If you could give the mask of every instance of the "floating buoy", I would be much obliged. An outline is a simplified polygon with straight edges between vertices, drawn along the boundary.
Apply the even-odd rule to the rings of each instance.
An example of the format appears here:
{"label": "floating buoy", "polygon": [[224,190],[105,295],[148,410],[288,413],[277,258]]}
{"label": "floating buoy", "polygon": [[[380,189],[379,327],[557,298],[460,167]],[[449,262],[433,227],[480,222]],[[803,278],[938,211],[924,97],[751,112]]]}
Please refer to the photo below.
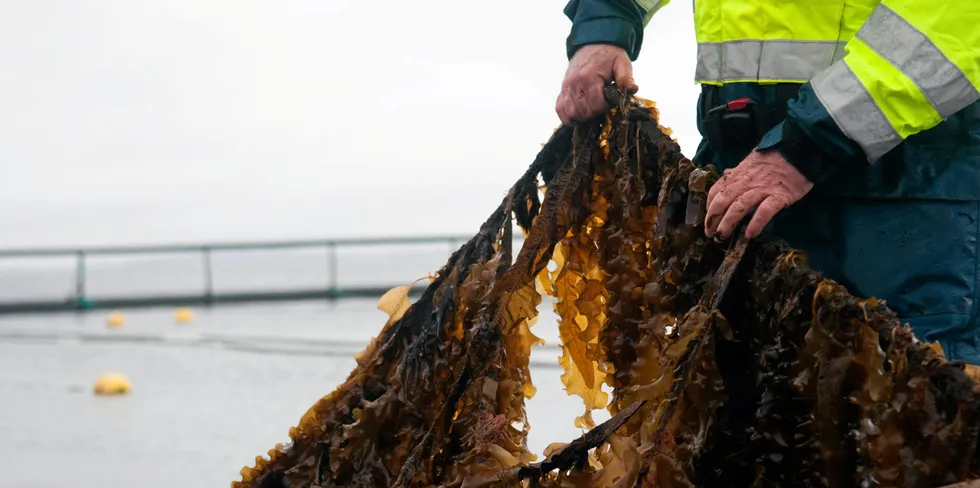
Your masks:
{"label": "floating buoy", "polygon": [[192,321],[194,317],[193,311],[188,308],[177,308],[174,313],[174,319],[176,323],[180,324],[184,324],[188,323]]}
{"label": "floating buoy", "polygon": [[106,318],[106,323],[109,328],[119,328],[125,324],[125,317],[120,311],[115,311],[108,314]]}
{"label": "floating buoy", "polygon": [[93,390],[96,395],[117,395],[128,394],[131,390],[131,384],[129,379],[124,375],[117,373],[106,373],[99,377],[94,384]]}

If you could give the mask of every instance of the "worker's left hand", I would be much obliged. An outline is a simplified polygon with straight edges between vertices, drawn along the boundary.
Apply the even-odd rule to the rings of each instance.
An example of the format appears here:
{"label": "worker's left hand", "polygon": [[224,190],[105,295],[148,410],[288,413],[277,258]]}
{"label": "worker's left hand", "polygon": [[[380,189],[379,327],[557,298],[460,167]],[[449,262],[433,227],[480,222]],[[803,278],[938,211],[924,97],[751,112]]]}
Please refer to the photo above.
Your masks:
{"label": "worker's left hand", "polygon": [[763,152],[754,151],[736,167],[725,171],[723,176],[710,189],[707,200],[707,213],[705,221],[705,233],[707,237],[728,238],[738,223],[751,211],[755,208],[755,213],[745,230],[746,238],[756,238],[779,211],[797,202],[813,188],[813,184],[777,151],[771,150]]}

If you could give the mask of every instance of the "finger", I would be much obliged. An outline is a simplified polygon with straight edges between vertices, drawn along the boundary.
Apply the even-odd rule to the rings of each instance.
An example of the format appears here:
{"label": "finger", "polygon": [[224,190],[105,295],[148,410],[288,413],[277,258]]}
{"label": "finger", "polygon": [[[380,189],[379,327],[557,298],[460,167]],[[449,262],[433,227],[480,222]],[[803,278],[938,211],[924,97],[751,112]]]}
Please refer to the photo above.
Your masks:
{"label": "finger", "polygon": [[710,206],[711,203],[716,195],[726,187],[731,181],[733,177],[729,172],[729,170],[725,170],[722,175],[709,189],[706,202]]}
{"label": "finger", "polygon": [[749,238],[756,238],[777,213],[788,206],[788,203],[782,198],[775,196],[768,196],[759,206],[746,228],[745,235]]}
{"label": "finger", "polygon": [[705,234],[709,237],[713,236],[717,231],[717,226],[721,217],[727,212],[728,208],[736,198],[747,191],[746,185],[743,183],[730,177],[721,178],[712,188],[714,195],[709,192],[709,199],[707,203],[707,210],[705,222]]}
{"label": "finger", "polygon": [[556,112],[562,124],[563,125],[567,126],[571,124],[565,105],[566,103],[566,98],[565,93],[563,90],[559,95],[556,101]]}
{"label": "finger", "polygon": [[746,172],[751,173],[752,172],[750,168],[756,163],[757,153],[750,153],[747,157],[742,160],[739,164],[732,168],[728,168],[722,171],[722,177],[709,189],[708,198],[708,204],[712,200],[715,195],[726,186],[722,183],[734,178],[738,179],[740,175],[744,176]]}
{"label": "finger", "polygon": [[559,102],[562,106],[566,121],[565,124],[570,125],[581,118],[579,110],[575,103],[575,97],[574,95],[577,83],[566,80],[562,86],[562,91],[559,98]]}
{"label": "finger", "polygon": [[624,57],[617,57],[613,64],[613,77],[616,83],[616,85],[622,88],[629,94],[633,94],[638,91],[638,87],[633,78],[633,69],[632,64],[627,57],[623,56]]}
{"label": "finger", "polygon": [[592,118],[602,113],[608,108],[601,94],[601,85],[585,87],[578,88],[569,99],[568,105],[573,113],[570,117],[572,121],[584,121]]}
{"label": "finger", "polygon": [[723,238],[729,237],[732,233],[734,229],[751,210],[757,207],[760,203],[766,199],[768,195],[759,189],[750,189],[735,199],[722,218],[717,228],[717,234]]}
{"label": "finger", "polygon": [[591,118],[606,112],[609,108],[603,93],[603,84],[599,83],[591,84],[586,94],[586,100],[589,111],[586,118]]}
{"label": "finger", "polygon": [[579,119],[578,111],[570,96],[566,96],[563,101],[563,105],[565,114],[568,121],[566,125],[570,125]]}
{"label": "finger", "polygon": [[584,88],[577,86],[571,88],[569,99],[570,118],[574,121],[581,121],[588,118],[589,110],[589,106],[585,94],[586,92]]}

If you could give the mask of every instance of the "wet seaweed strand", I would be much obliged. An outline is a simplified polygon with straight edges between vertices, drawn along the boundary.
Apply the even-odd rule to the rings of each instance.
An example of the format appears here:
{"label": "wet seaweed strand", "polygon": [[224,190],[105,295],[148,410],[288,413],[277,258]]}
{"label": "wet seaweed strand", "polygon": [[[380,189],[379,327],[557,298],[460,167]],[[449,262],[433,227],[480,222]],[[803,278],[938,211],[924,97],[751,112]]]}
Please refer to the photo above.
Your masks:
{"label": "wet seaweed strand", "polygon": [[[701,486],[930,487],[971,479],[979,466],[976,450],[980,428],[980,390],[959,365],[946,362],[934,348],[917,340],[880,301],[859,299],[807,267],[805,256],[779,242],[760,241],[718,244],[703,238],[704,196],[718,176],[712,167],[699,168],[683,157],[651,102],[621,96],[611,87],[606,94],[615,107],[604,119],[558,130],[475,236],[454,253],[414,304],[396,309],[379,334],[361,354],[347,381],[314,405],[289,432],[290,440],[244,469],[234,488],[373,486],[432,487],[526,486],[563,487]],[[586,408],[575,424],[589,430],[580,440],[550,445],[541,461],[525,444],[530,423],[523,403],[535,393],[528,368],[531,347],[541,341],[531,333],[543,292],[556,299],[566,391],[582,398]],[[515,255],[509,234],[515,221],[527,237]],[[615,416],[595,427],[590,411],[605,408]],[[732,371],[750,372],[741,381]],[[755,394],[731,395],[754,387]]]}

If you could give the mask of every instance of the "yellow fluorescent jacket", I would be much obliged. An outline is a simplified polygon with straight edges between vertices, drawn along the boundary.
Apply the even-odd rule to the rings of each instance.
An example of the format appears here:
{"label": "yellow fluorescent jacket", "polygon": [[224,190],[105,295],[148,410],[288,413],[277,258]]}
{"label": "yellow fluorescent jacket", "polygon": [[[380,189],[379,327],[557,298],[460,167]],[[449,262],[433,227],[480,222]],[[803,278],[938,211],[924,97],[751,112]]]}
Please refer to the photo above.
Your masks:
{"label": "yellow fluorescent jacket", "polygon": [[[980,0],[694,0],[695,29],[698,46],[696,82],[715,85],[736,82],[811,82],[814,92],[844,133],[862,147],[872,162],[913,134],[929,129],[980,98]],[[647,12],[646,21],[670,0],[635,0]]]}

